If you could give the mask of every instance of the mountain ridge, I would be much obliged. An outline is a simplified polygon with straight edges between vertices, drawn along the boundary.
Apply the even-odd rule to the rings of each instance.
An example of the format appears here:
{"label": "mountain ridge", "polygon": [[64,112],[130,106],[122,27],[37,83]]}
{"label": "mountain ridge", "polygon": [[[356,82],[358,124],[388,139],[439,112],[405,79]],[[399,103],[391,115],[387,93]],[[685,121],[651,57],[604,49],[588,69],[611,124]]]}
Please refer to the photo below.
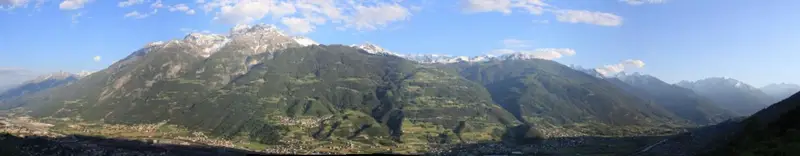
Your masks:
{"label": "mountain ridge", "polygon": [[767,94],[756,88],[743,82],[731,78],[719,77],[712,77],[704,79],[690,82],[691,81],[682,81],[675,84],[682,87],[688,88],[703,96],[707,97],[723,108],[729,109],[742,115],[749,115],[766,107],[767,107],[771,99]]}
{"label": "mountain ridge", "polygon": [[706,125],[713,124],[724,121],[737,115],[728,110],[720,107],[709,99],[696,93],[689,89],[681,87],[677,85],[667,83],[653,76],[639,73],[627,74],[623,72],[614,77],[606,78],[606,80],[610,81],[631,93],[645,99],[651,100],[656,103],[666,108],[679,116],[699,125]]}

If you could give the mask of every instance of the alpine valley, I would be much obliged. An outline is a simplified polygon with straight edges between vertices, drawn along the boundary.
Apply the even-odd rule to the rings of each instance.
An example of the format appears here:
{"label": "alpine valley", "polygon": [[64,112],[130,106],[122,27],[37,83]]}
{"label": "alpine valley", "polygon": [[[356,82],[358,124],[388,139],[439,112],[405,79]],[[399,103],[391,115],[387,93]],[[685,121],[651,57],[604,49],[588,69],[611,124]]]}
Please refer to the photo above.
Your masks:
{"label": "alpine valley", "polygon": [[[81,74],[57,73],[40,77],[0,92],[3,131],[17,135],[46,136],[32,141],[5,135],[0,143],[23,148],[1,151],[9,154],[56,155],[60,152],[113,153],[123,151],[141,155],[162,153],[181,155],[182,148],[171,145],[199,146],[192,155],[237,155],[250,153],[312,154],[377,153],[428,154],[446,154],[464,153],[483,154],[514,153],[550,155],[613,155],[626,154],[655,155],[669,151],[677,153],[699,153],[684,142],[688,135],[717,130],[713,135],[693,136],[689,140],[705,140],[706,144],[730,132],[734,141],[709,153],[732,153],[742,149],[760,154],[791,148],[793,144],[777,147],[751,146],[751,143],[787,141],[776,138],[786,135],[796,136],[795,131],[784,131],[793,119],[798,95],[770,107],[769,104],[779,101],[800,90],[796,85],[772,85],[759,89],[730,78],[713,78],[669,84],[655,77],[638,73],[609,75],[600,74],[594,69],[567,66],[526,53],[514,53],[496,56],[486,55],[475,57],[395,53],[373,44],[353,45],[323,45],[305,37],[288,35],[271,25],[237,25],[226,35],[192,33],[181,39],[149,43],[103,70]],[[113,139],[137,140],[141,142],[109,144]],[[223,154],[205,147],[227,148]],[[752,128],[766,123],[767,129]],[[745,120],[740,119],[753,113],[757,114]],[[47,144],[49,148],[42,148],[37,144]],[[79,140],[80,145],[66,140]],[[699,144],[692,147],[707,147]]]}

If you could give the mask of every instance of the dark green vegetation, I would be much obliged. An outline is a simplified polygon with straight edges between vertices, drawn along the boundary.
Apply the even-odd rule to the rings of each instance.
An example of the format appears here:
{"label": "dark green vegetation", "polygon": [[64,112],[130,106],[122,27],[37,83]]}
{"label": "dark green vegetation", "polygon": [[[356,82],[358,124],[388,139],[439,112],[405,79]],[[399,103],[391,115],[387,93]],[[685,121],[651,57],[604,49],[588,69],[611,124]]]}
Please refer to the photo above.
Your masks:
{"label": "dark green vegetation", "polygon": [[[517,122],[512,115],[492,102],[490,94],[478,84],[442,70],[417,64],[398,57],[366,54],[358,49],[344,46],[315,46],[296,48],[242,57],[235,49],[224,49],[205,60],[183,52],[192,49],[176,43],[169,46],[148,48],[133,54],[128,58],[77,82],[73,85],[63,86],[7,103],[6,106],[20,106],[32,110],[31,115],[36,117],[75,118],[88,121],[101,121],[118,124],[153,123],[164,121],[228,138],[244,137],[264,144],[275,144],[284,137],[291,137],[299,140],[312,135],[317,139],[338,138],[357,139],[361,136],[370,136],[397,142],[416,142],[441,141],[443,137],[450,141],[462,138],[466,141],[499,139],[507,126],[514,126]],[[380,141],[371,139],[364,142]]]}
{"label": "dark green vegetation", "polygon": [[204,155],[233,156],[257,155],[257,153],[235,149],[221,147],[170,145],[154,145],[150,143],[140,141],[116,139],[111,139],[87,136],[76,135],[56,138],[30,137],[19,137],[3,133],[0,136],[0,155],[7,156],[41,156],[74,155],[100,156],[109,155],[117,155],[162,156],[193,155],[197,156]]}
{"label": "dark green vegetation", "polygon": [[494,101],[508,110],[523,122],[544,128],[564,126],[571,129],[575,129],[587,134],[600,135],[624,135],[632,132],[620,131],[615,131],[614,128],[626,129],[626,126],[657,126],[663,124],[667,124],[679,119],[673,114],[658,106],[626,93],[609,82],[570,68],[561,64],[547,60],[533,59],[535,60],[521,60],[493,61],[481,63],[465,63],[449,65],[449,67],[456,70],[464,77],[479,83],[489,90]]}
{"label": "dark green vegetation", "polygon": [[615,78],[608,78],[607,80],[612,83],[625,90],[630,94],[635,95],[643,99],[648,100],[663,107],[667,110],[682,118],[687,119],[691,122],[698,125],[706,125],[718,123],[736,116],[736,114],[720,107],[710,100],[693,92],[692,90],[669,84],[651,76],[635,73],[630,75],[619,76]]}
{"label": "dark green vegetation", "polygon": [[788,98],[775,104],[755,114],[742,122],[743,128],[733,136],[725,139],[727,143],[705,155],[800,155],[800,121],[800,107],[800,92]]}
{"label": "dark green vegetation", "polygon": [[[163,123],[202,132],[258,148],[263,145],[290,144],[314,145],[323,143],[366,148],[348,152],[379,152],[391,150],[406,153],[419,153],[434,144],[510,141],[520,143],[534,143],[541,139],[572,136],[593,135],[608,136],[655,135],[678,126],[685,126],[685,120],[671,110],[629,94],[612,83],[548,60],[496,60],[485,62],[439,65],[421,64],[392,55],[370,54],[360,49],[338,45],[301,47],[291,44],[285,50],[253,52],[255,48],[235,40],[207,58],[191,53],[202,49],[184,42],[175,41],[149,46],[110,66],[70,85],[64,85],[4,102],[2,107],[26,109],[32,117],[74,121],[128,125]],[[366,147],[394,147],[370,149]]]}

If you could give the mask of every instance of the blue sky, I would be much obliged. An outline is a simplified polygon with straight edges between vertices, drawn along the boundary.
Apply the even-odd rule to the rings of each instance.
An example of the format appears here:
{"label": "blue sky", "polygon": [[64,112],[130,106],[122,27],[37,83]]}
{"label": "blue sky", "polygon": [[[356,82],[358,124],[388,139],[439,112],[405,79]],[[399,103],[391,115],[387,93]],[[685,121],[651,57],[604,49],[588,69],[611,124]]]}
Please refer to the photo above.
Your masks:
{"label": "blue sky", "polygon": [[564,64],[603,69],[610,72],[623,71],[650,74],[672,83],[682,80],[692,80],[721,76],[738,79],[758,87],[770,83],[800,83],[800,73],[792,67],[800,67],[800,20],[796,20],[800,12],[800,1],[785,0],[765,1],[743,0],[576,0],[551,1],[545,0],[400,0],[383,1],[371,0],[360,1],[338,0],[285,1],[271,0],[171,0],[167,1],[149,0],[102,1],[98,0],[0,0],[0,78],[7,83],[28,78],[33,75],[61,70],[71,72],[100,70],[149,42],[182,38],[187,33],[195,31],[225,34],[234,24],[273,23],[291,34],[306,36],[324,44],[354,44],[371,42],[398,53],[430,53],[473,56],[501,51],[532,51],[545,48],[572,49],[575,55],[562,54],[551,58]]}

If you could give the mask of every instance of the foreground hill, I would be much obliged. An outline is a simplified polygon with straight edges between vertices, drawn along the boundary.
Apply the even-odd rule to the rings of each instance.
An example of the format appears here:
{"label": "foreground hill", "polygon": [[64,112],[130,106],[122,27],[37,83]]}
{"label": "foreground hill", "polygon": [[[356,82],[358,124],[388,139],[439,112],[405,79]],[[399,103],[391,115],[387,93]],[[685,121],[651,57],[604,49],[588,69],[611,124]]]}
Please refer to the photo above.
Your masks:
{"label": "foreground hill", "polygon": [[693,90],[697,93],[710,99],[721,107],[735,112],[742,116],[750,115],[766,107],[773,101],[772,98],[760,90],[756,88],[737,80],[729,78],[710,78],[706,79],[700,80],[694,82],[684,81],[677,83],[676,85]]}
{"label": "foreground hill", "polygon": [[706,154],[709,155],[799,155],[800,139],[800,123],[796,122],[800,120],[800,92],[788,98],[769,107],[755,114],[740,123],[743,127],[740,132],[729,138],[721,144],[716,144],[720,147]]}
{"label": "foreground hill", "polygon": [[644,75],[636,73],[632,74],[626,74],[622,73],[615,77],[607,78],[608,81],[627,91],[631,94],[636,95],[643,99],[649,100],[661,106],[680,117],[699,125],[706,125],[713,124],[727,120],[738,115],[720,107],[710,100],[702,96],[696,94],[694,91],[664,82],[659,79],[649,75]]}

